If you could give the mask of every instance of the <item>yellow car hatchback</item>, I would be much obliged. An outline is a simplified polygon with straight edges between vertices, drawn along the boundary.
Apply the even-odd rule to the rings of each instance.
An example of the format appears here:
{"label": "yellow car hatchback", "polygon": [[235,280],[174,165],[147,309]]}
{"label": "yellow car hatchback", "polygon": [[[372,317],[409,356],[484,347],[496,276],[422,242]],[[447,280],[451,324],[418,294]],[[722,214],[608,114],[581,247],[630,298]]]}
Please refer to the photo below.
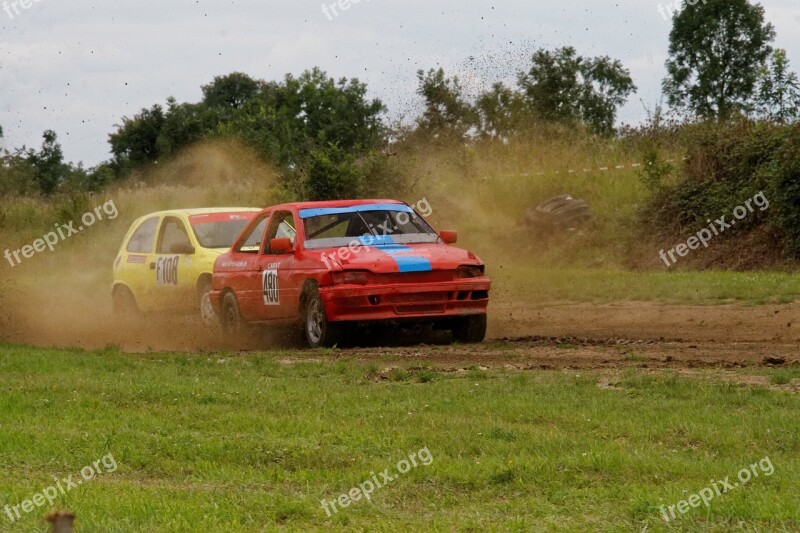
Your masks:
{"label": "yellow car hatchback", "polygon": [[215,208],[176,210],[153,213],[136,220],[127,233],[114,263],[112,298],[114,314],[121,317],[160,312],[176,314],[199,313],[205,323],[211,324],[217,322],[209,297],[214,262],[218,256],[226,252],[245,227],[261,210],[256,208]]}

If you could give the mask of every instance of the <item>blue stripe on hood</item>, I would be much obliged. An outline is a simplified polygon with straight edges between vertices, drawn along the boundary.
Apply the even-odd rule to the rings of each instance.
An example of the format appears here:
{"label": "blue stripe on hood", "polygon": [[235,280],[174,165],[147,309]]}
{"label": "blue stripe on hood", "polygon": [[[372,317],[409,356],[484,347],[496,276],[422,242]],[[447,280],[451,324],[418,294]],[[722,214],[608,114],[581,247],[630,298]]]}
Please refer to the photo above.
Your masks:
{"label": "blue stripe on hood", "polygon": [[425,272],[432,271],[432,266],[429,260],[423,257],[408,255],[399,255],[414,251],[414,249],[406,246],[395,244],[393,238],[389,235],[375,236],[368,235],[358,238],[362,245],[373,247],[391,257],[398,266],[399,271],[403,273],[410,272]]}

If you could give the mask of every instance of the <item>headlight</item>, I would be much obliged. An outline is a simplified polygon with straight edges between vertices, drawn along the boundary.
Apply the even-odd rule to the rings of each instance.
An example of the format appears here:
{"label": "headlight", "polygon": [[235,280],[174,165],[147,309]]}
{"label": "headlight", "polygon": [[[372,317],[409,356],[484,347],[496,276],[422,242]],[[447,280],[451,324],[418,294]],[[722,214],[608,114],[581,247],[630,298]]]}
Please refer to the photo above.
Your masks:
{"label": "headlight", "polygon": [[482,277],[484,274],[484,268],[481,266],[460,266],[457,270],[457,278],[471,278]]}
{"label": "headlight", "polygon": [[367,272],[363,271],[346,271],[342,272],[336,272],[332,273],[332,280],[335,285],[346,285],[350,284],[361,285],[366,285],[368,281]]}

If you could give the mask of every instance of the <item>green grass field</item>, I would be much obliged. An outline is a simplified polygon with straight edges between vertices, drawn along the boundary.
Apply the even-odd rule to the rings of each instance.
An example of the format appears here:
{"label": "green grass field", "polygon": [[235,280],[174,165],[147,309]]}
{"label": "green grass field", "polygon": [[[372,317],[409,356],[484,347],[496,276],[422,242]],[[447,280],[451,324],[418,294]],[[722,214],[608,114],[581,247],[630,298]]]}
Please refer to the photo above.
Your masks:
{"label": "green grass field", "polygon": [[[472,370],[456,374],[390,353],[368,365],[335,351],[317,352],[176,355],[172,354],[127,355],[116,351],[45,350],[8,345],[0,347],[0,506],[17,505],[50,485],[111,453],[118,466],[60,497],[57,506],[77,512],[79,531],[228,531],[303,530],[566,531],[797,531],[800,527],[800,424],[796,417],[800,400],[795,394],[758,386],[739,386],[713,378],[692,380],[669,373],[626,373],[611,388],[598,386],[600,374],[574,371],[518,372]],[[689,497],[767,456],[775,470],[771,476],[762,475],[669,523],[662,521],[659,509]],[[360,500],[328,517],[321,506],[387,468],[394,472],[398,461],[425,447],[433,459],[373,492],[371,502]],[[12,524],[4,511],[0,516],[1,531],[45,531],[45,505]]]}
{"label": "green grass field", "polygon": [[612,269],[568,268],[530,268],[518,263],[514,264],[505,263],[502,268],[493,268],[490,273],[493,279],[495,289],[509,291],[515,301],[528,302],[582,302],[605,303],[616,301],[652,301],[661,303],[695,305],[715,305],[735,302],[751,305],[774,303],[790,303],[800,299],[800,275],[786,272],[677,271],[673,272],[636,272]]}

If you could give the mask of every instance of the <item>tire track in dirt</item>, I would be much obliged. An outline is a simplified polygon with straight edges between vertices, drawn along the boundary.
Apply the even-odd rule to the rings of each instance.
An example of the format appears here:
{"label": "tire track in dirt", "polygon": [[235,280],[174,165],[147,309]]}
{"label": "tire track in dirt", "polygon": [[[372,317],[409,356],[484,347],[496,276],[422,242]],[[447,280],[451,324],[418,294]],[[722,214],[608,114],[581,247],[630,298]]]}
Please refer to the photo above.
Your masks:
{"label": "tire track in dirt", "polygon": [[[399,363],[416,364],[445,371],[456,371],[466,369],[545,370],[572,369],[576,370],[633,369],[727,369],[799,365],[796,347],[790,344],[766,347],[757,343],[698,343],[677,341],[661,342],[624,339],[583,339],[567,337],[525,337],[497,340],[474,346],[423,346],[379,349],[365,348],[345,350],[336,353],[335,357],[347,357],[363,362],[391,359]],[[298,361],[308,357],[320,358],[318,352],[304,351],[297,354]]]}

